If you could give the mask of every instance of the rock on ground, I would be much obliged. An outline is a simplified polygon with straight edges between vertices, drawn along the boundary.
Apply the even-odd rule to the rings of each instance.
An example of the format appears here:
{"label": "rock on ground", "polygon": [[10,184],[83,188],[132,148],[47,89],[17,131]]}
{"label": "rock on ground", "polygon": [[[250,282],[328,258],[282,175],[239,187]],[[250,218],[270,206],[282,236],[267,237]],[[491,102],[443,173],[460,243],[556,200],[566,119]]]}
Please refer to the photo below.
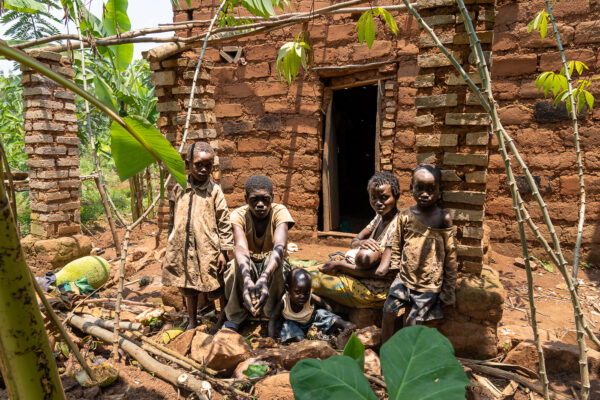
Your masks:
{"label": "rock on ground", "polygon": [[303,340],[303,341],[292,344],[288,346],[281,346],[277,348],[261,348],[254,351],[255,357],[275,365],[280,365],[289,370],[299,361],[306,358],[314,358],[323,360],[337,354],[331,345],[324,341]]}
{"label": "rock on ground", "polygon": [[289,373],[281,373],[276,375],[270,376],[262,380],[255,385],[255,395],[258,400],[294,400],[294,395],[289,379]]}
{"label": "rock on ground", "polygon": [[161,295],[162,301],[164,305],[174,307],[177,311],[181,311],[185,310],[184,298],[179,288],[166,286],[161,286]]}
{"label": "rock on ground", "polygon": [[181,334],[169,343],[168,343],[166,347],[177,352],[182,356],[186,356],[190,350],[192,342],[196,333],[196,330],[190,330]]}
{"label": "rock on ground", "polygon": [[37,240],[34,236],[29,235],[21,240],[22,247],[28,264],[34,275],[39,276],[51,271],[62,267],[71,261],[91,254],[92,247],[91,239],[87,236],[81,235],[77,235],[53,239]]}
{"label": "rock on ground", "polygon": [[251,356],[251,349],[240,334],[227,328],[223,328],[213,336],[202,332],[196,332],[191,344],[191,358],[199,362],[204,363],[208,367],[217,371],[222,371],[224,375],[231,375],[237,365]]}
{"label": "rock on ground", "polygon": [[365,374],[376,376],[381,376],[381,367],[380,360],[377,354],[371,349],[366,349],[365,352],[364,370]]}

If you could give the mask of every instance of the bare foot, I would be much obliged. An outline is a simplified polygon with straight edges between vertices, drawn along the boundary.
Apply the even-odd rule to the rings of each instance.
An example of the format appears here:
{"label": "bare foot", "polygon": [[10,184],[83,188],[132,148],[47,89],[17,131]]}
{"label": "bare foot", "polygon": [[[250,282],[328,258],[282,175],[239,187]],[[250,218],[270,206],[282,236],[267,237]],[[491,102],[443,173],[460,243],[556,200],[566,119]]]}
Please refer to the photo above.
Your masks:
{"label": "bare foot", "polygon": [[197,326],[197,322],[195,321],[190,321],[187,326],[185,330],[185,331],[194,330]]}
{"label": "bare foot", "polygon": [[335,276],[338,272],[337,270],[338,262],[336,261],[330,261],[319,267],[319,271],[322,273]]}
{"label": "bare foot", "polygon": [[208,332],[209,334],[213,335],[217,333],[221,328],[226,320],[226,317],[224,312],[220,312],[218,318],[217,322],[215,324]]}

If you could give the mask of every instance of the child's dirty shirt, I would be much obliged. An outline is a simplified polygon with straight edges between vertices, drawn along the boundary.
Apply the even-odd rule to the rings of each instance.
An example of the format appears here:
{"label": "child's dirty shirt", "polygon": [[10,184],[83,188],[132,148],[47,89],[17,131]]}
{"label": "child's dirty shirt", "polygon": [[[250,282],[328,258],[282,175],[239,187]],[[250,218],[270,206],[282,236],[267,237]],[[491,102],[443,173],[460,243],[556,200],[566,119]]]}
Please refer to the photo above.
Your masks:
{"label": "child's dirty shirt", "polygon": [[225,198],[220,186],[210,180],[202,185],[193,185],[188,179],[188,188],[184,194],[181,186],[177,185],[171,194],[171,200],[175,202],[174,225],[168,240],[167,248],[163,262],[162,281],[163,285],[197,290],[203,292],[211,292],[221,288],[221,280],[218,274],[217,262],[220,252],[234,249],[233,235],[228,210]]}
{"label": "child's dirty shirt", "polygon": [[284,319],[300,323],[301,324],[308,324],[312,318],[315,308],[311,303],[310,299],[305,303],[301,311],[297,312],[293,311],[288,291],[283,295],[282,300],[283,304],[282,315]]}
{"label": "child's dirty shirt", "polygon": [[405,209],[398,216],[396,231],[393,240],[391,265],[399,270],[398,276],[408,289],[424,293],[439,293],[440,300],[446,304],[453,304],[455,299],[455,289],[457,274],[456,243],[455,244],[456,226],[441,229],[431,228],[419,221],[413,212],[409,209]]}
{"label": "child's dirty shirt", "polygon": [[251,259],[255,262],[261,262],[271,254],[274,245],[273,240],[273,236],[276,229],[281,223],[287,223],[290,230],[294,225],[294,220],[286,207],[282,204],[272,203],[272,207],[270,213],[267,217],[269,222],[264,234],[260,237],[257,236],[250,210],[248,205],[240,207],[234,210],[231,215],[231,223],[240,227],[244,230],[247,241]]}

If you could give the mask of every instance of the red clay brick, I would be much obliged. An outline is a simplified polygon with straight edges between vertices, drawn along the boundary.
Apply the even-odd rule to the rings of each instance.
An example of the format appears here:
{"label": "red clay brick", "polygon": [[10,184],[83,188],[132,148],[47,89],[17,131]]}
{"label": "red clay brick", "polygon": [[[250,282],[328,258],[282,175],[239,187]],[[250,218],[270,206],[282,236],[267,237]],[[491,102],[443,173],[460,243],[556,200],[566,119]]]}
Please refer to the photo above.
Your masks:
{"label": "red clay brick", "polygon": [[[552,71],[557,72],[561,70],[563,66],[562,60],[559,52],[552,52],[541,55],[540,62],[539,71]],[[581,61],[589,67],[592,68],[596,60],[596,54],[594,51],[587,49],[579,49],[575,50],[566,50],[565,54],[567,61],[574,61],[572,60]]]}
{"label": "red clay brick", "polygon": [[574,195],[579,194],[579,179],[577,175],[572,176],[560,176],[560,191],[561,195]]}
{"label": "red clay brick", "polygon": [[270,66],[268,62],[265,62],[257,64],[248,64],[244,67],[239,70],[239,75],[241,79],[254,79],[258,78],[267,77],[270,75]]}
{"label": "red clay brick", "polygon": [[501,122],[505,125],[520,125],[525,124],[532,120],[533,114],[532,110],[522,106],[507,106],[509,107],[499,108],[499,115]]}
{"label": "red clay brick", "polygon": [[288,94],[288,89],[287,85],[280,82],[255,82],[255,92],[258,96],[265,97],[284,95]]}
{"label": "red clay brick", "polygon": [[242,115],[242,108],[241,104],[226,104],[220,103],[222,104],[216,104],[214,111],[217,118],[228,117],[237,117]]}
{"label": "red clay brick", "polygon": [[492,67],[492,74],[494,77],[503,76],[514,76],[530,74],[536,72],[537,68],[537,56],[534,54],[513,54],[515,55],[499,56],[494,57],[494,61]]}
{"label": "red clay brick", "polygon": [[263,152],[268,145],[268,141],[264,139],[252,138],[243,138],[238,143],[238,152]]}

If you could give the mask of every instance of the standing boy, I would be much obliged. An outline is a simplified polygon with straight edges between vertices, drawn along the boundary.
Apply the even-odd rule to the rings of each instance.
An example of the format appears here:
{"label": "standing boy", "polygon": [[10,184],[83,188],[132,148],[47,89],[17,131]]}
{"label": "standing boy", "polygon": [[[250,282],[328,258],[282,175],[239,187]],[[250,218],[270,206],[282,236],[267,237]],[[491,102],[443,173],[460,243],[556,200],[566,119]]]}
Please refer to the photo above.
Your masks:
{"label": "standing boy", "polygon": [[[233,249],[233,237],[227,204],[220,186],[214,183],[211,178],[215,154],[210,145],[203,142],[196,142],[190,147],[186,160],[186,168],[189,172],[186,192],[178,185],[174,188],[171,199],[174,203],[174,215],[173,228],[170,234],[163,263],[162,280],[163,285],[181,288],[185,297],[189,321],[187,329],[194,329],[197,324],[197,312],[198,294],[205,293],[209,300],[220,300],[221,310],[225,306],[222,287],[223,275],[227,262],[226,252]],[[222,314],[217,327],[225,320]]]}
{"label": "standing boy", "polygon": [[255,175],[247,179],[245,186],[245,199],[247,204],[233,211],[231,217],[235,246],[234,253],[235,259],[231,261],[225,275],[225,294],[228,300],[225,310],[227,318],[226,327],[236,330],[247,317],[249,312],[256,316],[262,310],[266,316],[270,315],[283,294],[285,279],[290,269],[286,252],[288,237],[288,229],[293,228],[294,222],[288,210],[284,205],[273,203],[273,184],[267,176]]}

